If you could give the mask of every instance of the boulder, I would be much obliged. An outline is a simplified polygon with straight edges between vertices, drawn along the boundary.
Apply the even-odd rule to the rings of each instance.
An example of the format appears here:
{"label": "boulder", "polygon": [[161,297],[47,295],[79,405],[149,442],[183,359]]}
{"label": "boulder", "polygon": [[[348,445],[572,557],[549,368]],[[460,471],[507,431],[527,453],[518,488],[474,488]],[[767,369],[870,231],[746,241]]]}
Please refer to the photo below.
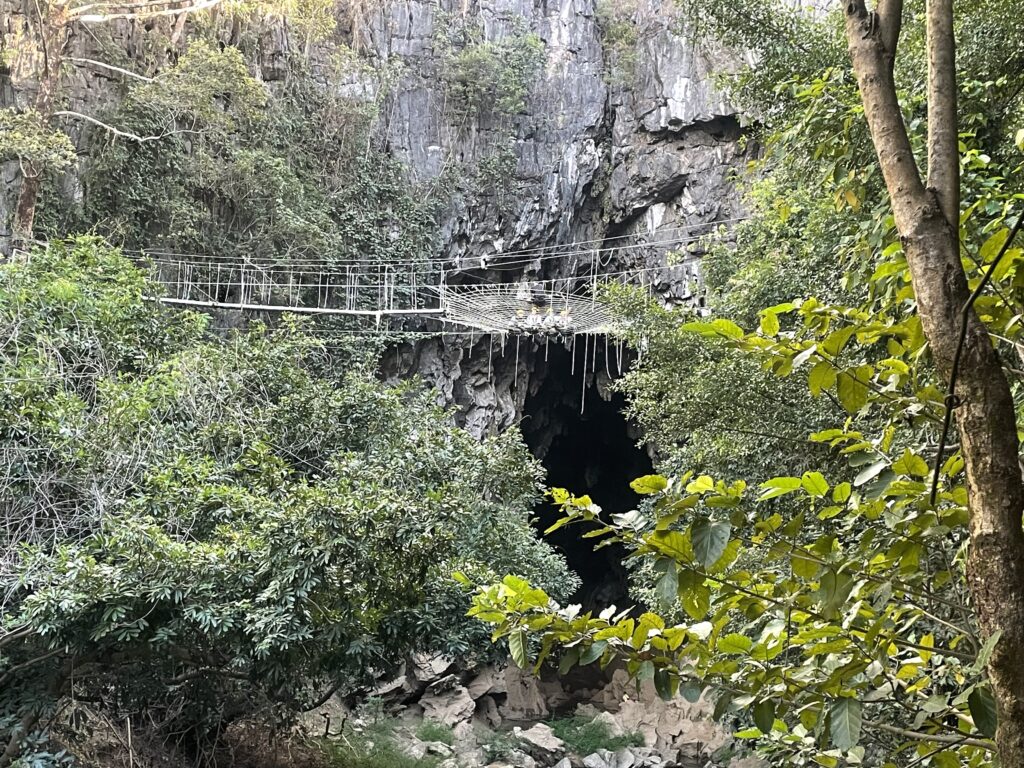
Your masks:
{"label": "boulder", "polygon": [[426,742],[425,747],[427,754],[436,755],[442,757],[449,757],[453,755],[454,751],[451,746],[443,742]]}
{"label": "boulder", "polygon": [[466,687],[473,699],[477,700],[486,695],[501,694],[507,693],[507,684],[504,670],[493,666],[485,668],[470,681]]}
{"label": "boulder", "polygon": [[561,757],[566,752],[565,743],[557,737],[549,726],[543,723],[538,723],[525,730],[518,728],[513,729],[514,735],[520,740],[525,750],[543,764],[550,764]]}
{"label": "boulder", "polygon": [[409,671],[413,679],[421,683],[428,684],[442,677],[451,670],[454,665],[452,660],[442,655],[430,655],[422,654],[414,654],[410,662]]}
{"label": "boulder", "polygon": [[427,693],[420,699],[419,704],[423,707],[425,719],[432,720],[449,726],[453,726],[473,716],[476,705],[466,689],[460,685],[450,690],[439,693]]}
{"label": "boulder", "polygon": [[516,768],[539,768],[535,759],[527,753],[520,750],[513,750],[506,755],[506,760],[511,767]]}
{"label": "boulder", "polygon": [[503,718],[513,720],[537,720],[547,718],[550,712],[539,685],[539,681],[537,677],[511,664],[506,670],[507,700],[499,710]]}
{"label": "boulder", "polygon": [[614,765],[607,760],[605,755],[614,757],[611,753],[606,750],[600,750],[597,752],[589,755],[583,758],[583,763],[584,768],[614,768]]}

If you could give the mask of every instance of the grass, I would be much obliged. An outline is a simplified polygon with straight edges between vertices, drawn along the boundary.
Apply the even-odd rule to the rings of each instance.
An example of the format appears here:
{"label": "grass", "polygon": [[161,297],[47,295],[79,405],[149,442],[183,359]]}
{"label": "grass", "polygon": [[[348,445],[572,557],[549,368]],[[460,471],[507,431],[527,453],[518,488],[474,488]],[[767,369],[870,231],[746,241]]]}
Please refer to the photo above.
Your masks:
{"label": "grass", "polygon": [[440,742],[452,747],[454,741],[454,735],[452,729],[445,724],[430,720],[424,720],[416,731],[417,738],[425,742]]}
{"label": "grass", "polygon": [[434,756],[415,758],[404,753],[391,741],[364,742],[350,740],[350,742],[331,741],[324,743],[324,751],[330,768],[436,768],[440,759]]}
{"label": "grass", "polygon": [[[377,711],[369,711],[362,713],[365,725],[355,728],[347,727],[340,736],[323,742],[323,750],[330,768],[436,768],[441,758],[432,755],[416,758],[405,753],[396,743],[395,736],[396,721]],[[448,738],[454,740],[451,731],[447,730]],[[432,723],[439,728],[446,729],[443,725]]]}
{"label": "grass", "polygon": [[547,723],[557,737],[564,741],[568,750],[583,757],[602,749],[613,751],[630,746],[642,746],[644,742],[642,735],[634,732],[616,736],[612,735],[606,723],[575,715],[570,717],[552,720]]}

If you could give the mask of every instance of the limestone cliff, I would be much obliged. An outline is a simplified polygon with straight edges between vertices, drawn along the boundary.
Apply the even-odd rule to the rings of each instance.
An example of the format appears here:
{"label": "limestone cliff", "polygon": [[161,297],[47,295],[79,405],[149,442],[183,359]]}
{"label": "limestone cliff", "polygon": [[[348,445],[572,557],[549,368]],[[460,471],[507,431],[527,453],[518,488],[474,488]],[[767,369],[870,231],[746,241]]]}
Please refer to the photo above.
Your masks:
{"label": "limestone cliff", "polygon": [[[714,75],[730,65],[730,57],[694,44],[683,33],[677,5],[668,0],[338,0],[335,37],[305,52],[315,65],[329,60],[335,46],[348,45],[371,71],[389,67],[396,73],[374,129],[383,148],[404,164],[410,182],[431,182],[456,169],[477,169],[491,162],[496,169],[478,185],[455,185],[440,217],[437,250],[455,265],[472,271],[473,279],[534,280],[588,275],[594,270],[646,269],[645,280],[668,302],[686,295],[694,275],[655,270],[682,227],[728,220],[737,213],[729,179],[740,158],[740,117],[715,86]],[[387,360],[386,374],[394,377],[417,373],[437,385],[446,400],[459,406],[460,419],[475,433],[506,427],[521,418],[527,395],[539,391],[547,372],[545,347],[528,340],[499,344],[479,335],[438,337],[402,347]],[[499,43],[515,35],[534,34],[542,46],[541,72],[529,84],[521,109],[499,116],[485,109],[469,115],[452,109],[450,84],[443,81],[440,42],[450,24],[474,27],[483,43]],[[159,71],[161,59],[187,43],[191,25],[168,19],[155,22],[114,22],[101,33],[75,29],[71,54],[99,59],[116,48],[120,63],[145,62],[149,72]],[[289,59],[304,44],[287,24],[266,17],[253,29],[240,32],[236,25],[221,24],[226,45],[245,37],[251,71],[270,86],[288,76]],[[117,97],[117,74],[97,67],[75,67],[68,80],[66,98],[71,108],[84,113]],[[610,238],[620,249],[599,256],[584,251],[556,259],[539,259],[502,270],[503,253],[580,242],[599,245]],[[4,62],[17,60],[28,7],[17,0],[0,0]],[[22,70],[4,63],[0,76],[0,107],[30,104],[34,83]],[[1,167],[5,190],[0,196],[0,221],[6,230],[20,173],[16,161]],[[602,350],[578,392],[591,385],[600,394],[612,366]],[[373,79],[355,74],[340,86],[373,99]],[[70,200],[82,193],[73,170],[60,185]],[[72,135],[84,151],[89,125],[73,124]],[[624,42],[611,34],[610,19],[630,30]]]}

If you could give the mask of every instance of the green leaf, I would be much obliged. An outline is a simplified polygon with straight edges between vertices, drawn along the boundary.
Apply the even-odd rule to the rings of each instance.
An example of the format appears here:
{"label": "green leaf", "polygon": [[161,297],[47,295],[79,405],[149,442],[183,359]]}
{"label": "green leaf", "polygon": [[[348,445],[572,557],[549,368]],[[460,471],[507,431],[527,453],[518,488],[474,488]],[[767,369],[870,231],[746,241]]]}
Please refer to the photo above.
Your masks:
{"label": "green leaf", "polygon": [[664,490],[668,485],[668,481],[663,475],[645,475],[634,480],[629,484],[633,491],[641,495],[651,495],[656,494]]}
{"label": "green leaf", "polygon": [[832,742],[836,748],[845,751],[852,749],[858,744],[860,738],[862,723],[862,706],[860,701],[854,698],[840,698],[833,705],[830,711]]}
{"label": "green leaf", "polygon": [[773,729],[775,718],[775,705],[773,701],[769,700],[765,700],[755,704],[752,711],[754,722],[758,729],[764,734],[770,733]]}
{"label": "green leaf", "polygon": [[897,474],[921,477],[926,477],[929,473],[929,468],[924,459],[910,451],[909,449],[905,449],[902,455],[897,461],[893,463],[892,468]]}
{"label": "green leaf", "polygon": [[813,580],[818,574],[821,567],[818,560],[809,555],[805,555],[801,549],[794,549],[791,558],[791,567],[794,575],[806,580]]}
{"label": "green leaf", "polygon": [[836,372],[834,367],[831,363],[824,361],[819,361],[810,369],[808,377],[808,384],[810,391],[813,396],[818,397],[824,391],[831,389],[836,384]]}
{"label": "green leaf", "polygon": [[981,673],[985,668],[1002,634],[1002,630],[997,630],[985,640],[971,669],[971,672],[976,675]]}
{"label": "green leaf", "polygon": [[688,679],[680,685],[680,692],[684,699],[691,703],[695,703],[699,700],[703,690],[700,684],[696,680]]}
{"label": "green leaf", "polygon": [[997,730],[997,716],[995,700],[989,688],[978,685],[971,693],[968,698],[968,706],[976,728],[987,737],[994,738]]}
{"label": "green leaf", "polygon": [[720,653],[735,655],[745,654],[749,652],[754,645],[753,640],[741,634],[733,633],[724,636],[718,640],[717,649]]}
{"label": "green leaf", "polygon": [[698,519],[690,526],[691,542],[694,554],[698,561],[706,568],[710,567],[720,559],[724,553],[728,544],[731,531],[731,524],[727,521],[713,521],[706,519]]}
{"label": "green leaf", "polygon": [[692,563],[693,553],[690,540],[687,536],[677,531],[667,530],[656,530],[647,539],[648,544],[654,549],[680,563]]}
{"label": "green leaf", "polygon": [[800,489],[802,485],[801,479],[793,477],[776,477],[762,483],[761,487],[767,490],[757,500],[761,501],[777,497]]}
{"label": "green leaf", "polygon": [[867,379],[862,374],[862,367],[855,369],[846,369],[837,376],[837,396],[844,409],[851,414],[856,413],[868,403],[868,392]]}
{"label": "green leaf", "polygon": [[659,669],[654,674],[654,685],[659,697],[664,701],[668,701],[674,698],[679,682],[677,677],[673,675],[666,669]]}
{"label": "green leaf", "polygon": [[765,311],[761,313],[760,326],[762,333],[767,336],[775,336],[780,331],[780,324],[777,315],[773,312]]}
{"label": "green leaf", "polygon": [[702,583],[697,583],[680,589],[680,601],[687,614],[693,619],[697,621],[703,620],[707,615],[710,609],[710,589]]}
{"label": "green leaf", "polygon": [[601,640],[595,642],[581,654],[579,664],[583,666],[590,664],[602,657],[608,645],[607,641]]}
{"label": "green leaf", "polygon": [[674,604],[677,599],[678,593],[678,568],[676,562],[667,558],[660,558],[655,565],[655,570],[661,574],[657,581],[656,588],[657,593],[663,604],[668,605]]}
{"label": "green leaf", "polygon": [[559,661],[559,674],[564,675],[568,673],[580,660],[581,652],[580,647],[576,646],[567,650],[561,657]]}
{"label": "green leaf", "polygon": [[717,318],[710,323],[718,334],[730,339],[738,339],[744,336],[742,328],[732,321],[724,318]]}
{"label": "green leaf", "polygon": [[511,657],[518,667],[525,669],[528,665],[526,633],[522,630],[517,630],[510,634],[509,639],[509,646]]}
{"label": "green leaf", "polygon": [[820,498],[825,496],[829,489],[829,485],[822,474],[818,472],[805,472],[801,479],[801,484],[803,488],[807,493],[816,498]]}
{"label": "green leaf", "polygon": [[835,486],[833,490],[832,497],[833,501],[840,505],[845,502],[850,498],[852,487],[849,482],[843,482]]}

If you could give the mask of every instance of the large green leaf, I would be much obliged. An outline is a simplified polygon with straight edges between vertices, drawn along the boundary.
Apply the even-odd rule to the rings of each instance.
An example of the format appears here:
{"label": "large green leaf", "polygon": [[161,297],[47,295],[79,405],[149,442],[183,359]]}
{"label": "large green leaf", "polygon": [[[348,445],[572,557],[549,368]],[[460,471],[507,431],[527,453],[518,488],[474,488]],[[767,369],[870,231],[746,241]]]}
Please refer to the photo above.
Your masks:
{"label": "large green leaf", "polygon": [[839,698],[832,706],[830,711],[831,731],[833,745],[840,750],[846,751],[855,747],[860,739],[862,724],[862,705],[860,701],[854,698]]}
{"label": "large green leaf", "polygon": [[710,567],[722,557],[728,544],[732,525],[727,521],[714,521],[707,519],[698,519],[691,525],[691,541],[695,557],[706,568]]}
{"label": "large green leaf", "polygon": [[656,494],[664,490],[668,485],[667,479],[661,475],[646,475],[635,479],[630,484],[631,489],[638,494],[645,495],[651,495]]}
{"label": "large green leaf", "polygon": [[509,636],[509,647],[511,656],[516,665],[525,669],[528,665],[526,633],[522,630],[513,631]]}
{"label": "large green leaf", "polygon": [[978,685],[970,694],[968,698],[968,706],[976,728],[987,737],[994,738],[997,730],[997,717],[996,704],[990,689],[986,686]]}
{"label": "large green leaf", "polygon": [[845,410],[850,413],[856,413],[867,404],[869,391],[866,381],[862,378],[860,369],[846,369],[837,376],[837,393],[839,401]]}
{"label": "large green leaf", "polygon": [[754,722],[757,727],[762,733],[767,734],[772,731],[775,719],[775,705],[773,701],[769,700],[765,700],[755,704],[752,711]]}

